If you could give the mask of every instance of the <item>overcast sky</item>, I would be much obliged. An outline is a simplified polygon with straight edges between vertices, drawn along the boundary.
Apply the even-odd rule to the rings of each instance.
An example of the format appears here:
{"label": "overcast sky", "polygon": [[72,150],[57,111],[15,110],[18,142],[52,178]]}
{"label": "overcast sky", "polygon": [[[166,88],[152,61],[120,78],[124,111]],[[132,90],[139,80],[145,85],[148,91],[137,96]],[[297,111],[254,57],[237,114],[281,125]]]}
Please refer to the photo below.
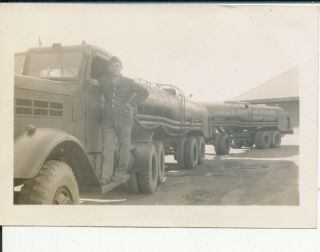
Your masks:
{"label": "overcast sky", "polygon": [[317,53],[318,25],[318,11],[317,7],[273,6],[227,6],[175,4],[176,5],[160,4],[144,5],[140,4],[130,5],[84,4],[44,5],[34,4],[0,5],[0,35],[5,34],[5,42],[10,41],[10,45],[3,43],[1,49],[6,45],[18,52],[38,45],[39,36],[44,47],[56,42],[66,45],[79,44],[84,40],[88,43],[101,47],[120,57],[125,67],[124,74],[130,77],[139,77],[151,81],[175,84],[184,90],[186,94],[192,93],[195,100],[208,101],[226,100],[245,92],[266,80],[290,68],[303,63]]}

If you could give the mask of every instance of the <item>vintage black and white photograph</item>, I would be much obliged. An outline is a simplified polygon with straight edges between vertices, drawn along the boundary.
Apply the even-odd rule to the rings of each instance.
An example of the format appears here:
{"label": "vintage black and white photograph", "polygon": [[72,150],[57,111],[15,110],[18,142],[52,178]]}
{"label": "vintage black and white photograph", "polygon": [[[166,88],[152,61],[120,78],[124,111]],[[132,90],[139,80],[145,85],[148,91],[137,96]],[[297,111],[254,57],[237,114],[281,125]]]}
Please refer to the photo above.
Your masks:
{"label": "vintage black and white photograph", "polygon": [[[12,39],[10,44],[5,44],[13,64],[7,78],[12,80],[12,85],[4,86],[1,91],[11,90],[4,97],[3,104],[11,104],[12,122],[12,169],[10,182],[11,209],[37,205],[37,211],[52,205],[75,205],[74,209],[89,207],[111,209],[119,205],[124,212],[132,206],[149,207],[158,211],[164,207],[176,207],[175,214],[199,207],[258,207],[264,211],[265,207],[288,207],[295,210],[315,204],[316,182],[316,89],[318,81],[318,9],[313,6],[181,4],[9,4],[0,6],[0,13],[11,13],[5,16],[1,33],[6,34]],[[151,214],[152,210],[140,210],[140,219]],[[177,226],[194,225],[177,221]],[[202,220],[198,226],[206,226]],[[207,225],[214,226],[212,219]],[[244,220],[241,225],[252,222]]]}

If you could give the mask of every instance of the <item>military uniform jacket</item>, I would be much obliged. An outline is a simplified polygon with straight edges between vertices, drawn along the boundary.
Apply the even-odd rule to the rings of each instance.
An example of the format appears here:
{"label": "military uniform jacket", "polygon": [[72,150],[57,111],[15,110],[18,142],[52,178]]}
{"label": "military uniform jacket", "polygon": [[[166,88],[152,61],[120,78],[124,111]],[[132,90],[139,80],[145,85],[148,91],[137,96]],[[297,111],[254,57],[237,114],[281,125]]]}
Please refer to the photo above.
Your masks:
{"label": "military uniform jacket", "polygon": [[[98,79],[102,91],[104,96],[105,101],[103,113],[103,127],[108,128],[124,126],[131,125],[133,124],[134,108],[135,107],[143,103],[148,96],[148,92],[146,88],[136,83],[131,79],[121,76],[116,84],[113,83],[112,79],[106,76],[104,76]],[[126,105],[129,101],[131,108],[127,109]],[[135,92],[136,95],[131,99],[131,98]]]}

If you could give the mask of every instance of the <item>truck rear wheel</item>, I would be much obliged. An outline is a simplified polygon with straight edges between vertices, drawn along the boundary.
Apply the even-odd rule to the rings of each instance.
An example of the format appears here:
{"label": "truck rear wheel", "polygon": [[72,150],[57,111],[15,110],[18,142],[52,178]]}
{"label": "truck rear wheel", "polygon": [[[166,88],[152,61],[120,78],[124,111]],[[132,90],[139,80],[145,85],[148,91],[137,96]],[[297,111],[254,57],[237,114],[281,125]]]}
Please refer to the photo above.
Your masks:
{"label": "truck rear wheel", "polygon": [[140,191],[143,193],[151,193],[155,191],[157,187],[159,171],[158,170],[158,162],[156,149],[154,145],[145,144],[147,145],[137,147],[137,152],[136,157],[135,168],[139,169],[137,176],[139,184]]}
{"label": "truck rear wheel", "polygon": [[216,136],[215,143],[215,150],[217,155],[224,155],[228,154],[230,150],[231,142],[230,138],[228,134],[220,134]]}
{"label": "truck rear wheel", "polygon": [[233,139],[231,143],[231,147],[235,149],[239,149],[243,146],[244,142],[244,141],[236,139]]}
{"label": "truck rear wheel", "polygon": [[198,154],[199,156],[198,148],[198,144],[195,138],[193,137],[188,137],[184,147],[184,160],[185,168],[188,169],[192,169],[196,168],[198,161]]}
{"label": "truck rear wheel", "polygon": [[198,163],[199,165],[203,164],[203,163],[205,159],[205,141],[204,137],[200,136],[197,138],[198,148]]}
{"label": "truck rear wheel", "polygon": [[273,131],[271,131],[271,143],[270,147],[272,148],[276,148],[280,147],[281,143],[281,133],[277,130]]}
{"label": "truck rear wheel", "polygon": [[266,149],[270,147],[271,141],[271,135],[269,131],[262,131],[262,133],[261,133],[257,142],[256,148],[257,147],[259,149]]}
{"label": "truck rear wheel", "polygon": [[158,172],[159,170],[158,179],[158,184],[162,184],[164,182],[165,176],[165,156],[163,144],[160,142],[156,142],[155,145],[157,153],[158,163]]}
{"label": "truck rear wheel", "polygon": [[220,139],[220,151],[221,155],[226,155],[228,154],[230,150],[231,142],[229,135],[225,134],[223,134]]}
{"label": "truck rear wheel", "polygon": [[185,168],[184,159],[184,150],[186,139],[184,138],[180,138],[182,139],[177,140],[176,144],[175,153],[175,157],[178,164],[178,166],[180,169],[184,169]]}
{"label": "truck rear wheel", "polygon": [[79,204],[79,191],[77,183],[72,170],[67,164],[61,161],[53,160],[48,160],[44,165],[36,177],[27,181],[22,188],[18,199],[19,204],[47,204],[60,205],[75,204]]}
{"label": "truck rear wheel", "polygon": [[217,134],[214,139],[214,145],[215,151],[217,155],[221,155],[220,148],[220,141],[221,135],[219,134]]}

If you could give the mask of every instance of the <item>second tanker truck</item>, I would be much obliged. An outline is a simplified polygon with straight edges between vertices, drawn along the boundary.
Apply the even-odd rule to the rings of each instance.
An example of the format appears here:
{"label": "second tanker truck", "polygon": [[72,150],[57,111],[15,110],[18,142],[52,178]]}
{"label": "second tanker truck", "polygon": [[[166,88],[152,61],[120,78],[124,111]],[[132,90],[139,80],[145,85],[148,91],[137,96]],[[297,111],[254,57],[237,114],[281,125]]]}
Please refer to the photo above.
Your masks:
{"label": "second tanker truck", "polygon": [[[177,161],[180,168],[192,169],[205,161],[205,144],[213,144],[217,155],[229,154],[230,147],[239,148],[243,146],[261,148],[280,147],[282,134],[292,133],[288,112],[278,107],[272,107],[242,103],[198,103],[185,98],[183,91],[172,85],[154,84],[141,80],[136,81],[145,86],[149,93],[147,100],[136,110],[132,136],[131,158],[130,165],[132,171],[121,180],[100,187],[99,179],[102,161],[101,123],[104,101],[97,80],[112,54],[97,47],[84,44],[76,46],[64,46],[54,43],[52,47],[33,48],[27,51],[21,68],[22,74],[15,74],[14,109],[14,169],[15,203],[24,204],[79,204],[79,190],[98,190],[104,193],[123,183],[127,183],[129,190],[134,192],[151,193],[155,191],[158,184],[163,182],[165,171],[165,155],[173,155]],[[115,156],[117,160],[117,150]]]}

